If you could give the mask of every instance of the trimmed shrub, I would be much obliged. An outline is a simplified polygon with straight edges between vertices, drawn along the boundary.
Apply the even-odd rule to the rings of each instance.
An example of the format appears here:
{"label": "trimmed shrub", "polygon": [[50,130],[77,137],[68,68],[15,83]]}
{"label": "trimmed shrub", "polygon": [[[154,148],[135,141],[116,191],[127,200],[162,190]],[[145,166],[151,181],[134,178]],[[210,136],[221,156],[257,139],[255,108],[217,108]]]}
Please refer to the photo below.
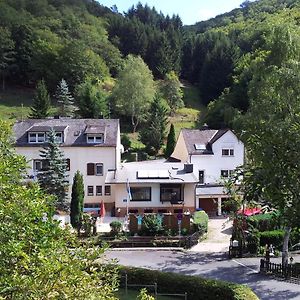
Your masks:
{"label": "trimmed shrub", "polygon": [[198,233],[203,234],[207,232],[208,228],[208,216],[205,211],[198,211],[194,213],[193,218],[193,222],[194,230],[200,232]]}
{"label": "trimmed shrub", "polygon": [[179,293],[183,294],[187,291],[189,300],[199,300],[203,299],[208,300],[258,300],[258,298],[249,287],[242,285],[210,279],[205,279],[198,276],[190,276],[179,274],[162,272],[137,268],[121,267],[121,274],[127,273],[129,284],[136,284],[145,285],[157,283],[158,289],[158,293]]}
{"label": "trimmed shrub", "polygon": [[282,230],[275,230],[271,231],[267,231],[258,233],[258,235],[260,239],[260,246],[265,246],[266,244],[270,245],[271,243],[275,248],[279,249],[282,248],[283,243],[284,231]]}
{"label": "trimmed shrub", "polygon": [[111,234],[114,236],[118,234],[119,233],[120,233],[122,227],[122,223],[119,221],[112,221],[110,224],[111,230]]}
{"label": "trimmed shrub", "polygon": [[274,230],[274,229],[278,228],[278,215],[275,211],[274,213],[271,213],[261,214],[249,217],[245,220],[247,220],[247,225],[261,232],[266,231]]}

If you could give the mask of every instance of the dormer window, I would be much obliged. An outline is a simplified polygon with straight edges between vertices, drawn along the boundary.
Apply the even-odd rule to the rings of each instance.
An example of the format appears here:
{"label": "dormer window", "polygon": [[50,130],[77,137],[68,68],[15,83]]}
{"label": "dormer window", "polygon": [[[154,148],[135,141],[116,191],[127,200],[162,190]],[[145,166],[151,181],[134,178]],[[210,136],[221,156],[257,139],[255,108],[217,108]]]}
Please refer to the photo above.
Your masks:
{"label": "dormer window", "polygon": [[58,143],[63,143],[63,133],[61,132],[56,132],[55,136],[56,135],[55,141]]}
{"label": "dormer window", "polygon": [[46,136],[44,132],[29,132],[28,137],[28,142],[31,143],[44,143],[46,139]]}
{"label": "dormer window", "polygon": [[102,144],[103,142],[103,134],[88,134],[87,137],[87,143],[90,144]]}

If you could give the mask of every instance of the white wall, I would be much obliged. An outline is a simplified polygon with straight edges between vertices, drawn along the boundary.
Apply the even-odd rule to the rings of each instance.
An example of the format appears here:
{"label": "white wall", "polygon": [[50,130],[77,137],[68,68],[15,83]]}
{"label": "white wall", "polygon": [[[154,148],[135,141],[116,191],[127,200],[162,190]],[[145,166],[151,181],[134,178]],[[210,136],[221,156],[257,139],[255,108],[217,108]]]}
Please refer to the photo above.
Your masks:
{"label": "white wall", "polygon": [[[156,183],[148,184],[138,184],[140,185],[134,184],[130,185],[130,187],[151,187],[151,201],[133,201],[128,203],[129,208],[135,207],[146,208],[169,207],[171,206],[170,202],[160,202],[160,184]],[[126,188],[126,184],[116,184],[114,190],[115,188],[115,206],[118,208],[125,208],[127,203],[122,201],[128,197]],[[194,207],[194,184],[184,184],[184,206],[189,207]]]}
{"label": "white wall", "polygon": [[[221,181],[221,170],[233,170],[237,167],[243,164],[244,160],[244,144],[240,141],[237,138],[231,131],[227,131],[224,135],[217,140],[213,145],[213,151],[214,155],[193,155],[190,162],[194,164],[194,173],[198,178],[199,170],[204,170],[204,183],[216,183]],[[222,156],[222,148],[234,148],[234,156]]]}
{"label": "white wall", "polygon": [[[61,147],[64,153],[65,159],[69,158],[70,162],[69,183],[70,181],[69,196],[70,196],[73,179],[75,173],[78,169],[83,175],[85,191],[85,197],[84,201],[87,203],[98,203],[102,201],[109,202],[114,202],[114,193],[113,186],[111,186],[111,196],[105,196],[104,193],[105,180],[108,169],[116,169],[116,163],[119,164],[119,154],[116,158],[116,151],[119,151],[120,145],[118,148],[112,147]],[[28,161],[28,171],[29,175],[33,175],[33,159],[41,159],[39,150],[43,149],[39,147],[15,147],[18,153],[25,156]],[[103,176],[87,176],[87,163],[103,163]],[[91,196],[87,196],[87,188],[88,184],[94,186],[94,195],[96,192],[96,185],[102,185],[102,196]]]}

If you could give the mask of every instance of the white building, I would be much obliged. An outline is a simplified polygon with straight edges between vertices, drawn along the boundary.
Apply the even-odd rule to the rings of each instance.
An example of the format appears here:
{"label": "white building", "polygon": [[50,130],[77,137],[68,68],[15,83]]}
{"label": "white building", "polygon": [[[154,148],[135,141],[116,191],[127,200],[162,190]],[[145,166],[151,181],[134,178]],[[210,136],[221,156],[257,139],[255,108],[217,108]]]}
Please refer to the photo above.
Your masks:
{"label": "white building", "polygon": [[217,130],[204,129],[198,130],[182,129],[180,133],[173,153],[171,159],[185,163],[193,164],[194,173],[198,178],[198,184],[196,190],[196,209],[203,208],[209,215],[221,214],[222,206],[222,199],[227,197],[222,184],[223,178],[228,178],[237,167],[243,165],[244,161],[244,145],[231,130],[227,129]]}
{"label": "white building", "polygon": [[[185,165],[181,163],[171,163],[160,160],[153,160],[155,161],[134,162],[122,164],[121,168],[115,171],[108,172],[106,182],[112,185],[115,192],[115,205],[119,216],[124,216],[127,212],[132,213],[181,213],[190,211],[194,211],[195,203],[195,187],[198,180],[194,173],[190,164]],[[128,194],[129,185],[131,197]]]}
{"label": "white building", "polygon": [[69,197],[75,172],[79,170],[83,176],[84,181],[85,195],[84,202],[86,208],[100,207],[102,199],[108,212],[114,207],[115,197],[114,191],[109,184],[105,184],[105,179],[109,170],[115,170],[120,166],[122,146],[120,142],[120,129],[118,120],[96,119],[83,119],[55,118],[42,120],[34,119],[30,119],[16,122],[13,128],[16,142],[16,151],[20,154],[24,155],[28,161],[28,174],[34,179],[38,171],[42,168],[43,162],[40,156],[40,151],[46,142],[47,134],[51,129],[55,130],[59,142],[69,166],[69,181],[70,185],[69,192]]}

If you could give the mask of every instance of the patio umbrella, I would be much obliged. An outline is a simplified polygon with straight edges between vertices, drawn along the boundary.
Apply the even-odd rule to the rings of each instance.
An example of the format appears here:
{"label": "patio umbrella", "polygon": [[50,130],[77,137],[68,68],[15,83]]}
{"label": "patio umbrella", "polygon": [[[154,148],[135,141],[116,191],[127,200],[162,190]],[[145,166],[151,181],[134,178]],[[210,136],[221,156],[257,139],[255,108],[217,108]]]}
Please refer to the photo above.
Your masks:
{"label": "patio umbrella", "polygon": [[105,206],[103,201],[102,199],[100,206],[100,215],[101,221],[102,221],[105,215],[106,211],[105,210]]}

